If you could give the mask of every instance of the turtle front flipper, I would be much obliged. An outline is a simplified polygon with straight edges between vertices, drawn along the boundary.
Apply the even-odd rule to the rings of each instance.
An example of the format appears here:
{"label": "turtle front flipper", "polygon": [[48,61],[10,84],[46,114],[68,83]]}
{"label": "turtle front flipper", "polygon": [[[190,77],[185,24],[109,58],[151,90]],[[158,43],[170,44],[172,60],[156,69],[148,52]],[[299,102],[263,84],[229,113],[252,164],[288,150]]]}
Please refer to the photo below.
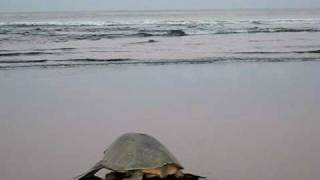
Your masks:
{"label": "turtle front flipper", "polygon": [[130,172],[130,176],[123,179],[124,180],[142,180],[143,178],[143,172],[141,171],[132,171],[134,172]]}
{"label": "turtle front flipper", "polygon": [[93,175],[91,176],[86,176],[79,179],[80,180],[103,180],[103,179],[97,176]]}
{"label": "turtle front flipper", "polygon": [[100,161],[94,165],[91,169],[86,172],[82,174],[77,176],[78,177],[72,178],[75,180],[84,180],[89,177],[93,177],[95,174],[96,173],[103,168],[104,168],[102,164],[101,165],[101,161]]}
{"label": "turtle front flipper", "polygon": [[179,177],[179,179],[186,180],[195,180],[204,179],[205,177],[200,176],[192,174],[186,173],[185,175],[184,173],[182,177]]}

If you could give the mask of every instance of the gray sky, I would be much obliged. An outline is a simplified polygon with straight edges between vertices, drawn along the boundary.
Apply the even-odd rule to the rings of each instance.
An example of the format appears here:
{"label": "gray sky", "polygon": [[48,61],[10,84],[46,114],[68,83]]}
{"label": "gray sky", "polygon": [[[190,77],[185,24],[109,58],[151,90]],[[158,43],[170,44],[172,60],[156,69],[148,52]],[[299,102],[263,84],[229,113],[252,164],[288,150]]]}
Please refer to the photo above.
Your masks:
{"label": "gray sky", "polygon": [[63,10],[61,11],[70,10],[138,10],[169,9],[199,9],[240,8],[309,8],[320,7],[320,0],[0,0],[0,11],[56,11]]}

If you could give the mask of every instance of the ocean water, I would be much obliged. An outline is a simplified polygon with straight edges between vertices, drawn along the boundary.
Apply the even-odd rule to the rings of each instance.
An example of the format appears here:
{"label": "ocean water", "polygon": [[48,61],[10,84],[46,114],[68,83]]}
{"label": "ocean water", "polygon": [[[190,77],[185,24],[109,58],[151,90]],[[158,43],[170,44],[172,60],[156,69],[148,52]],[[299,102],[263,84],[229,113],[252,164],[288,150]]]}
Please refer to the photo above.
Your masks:
{"label": "ocean water", "polygon": [[178,159],[188,172],[206,176],[208,180],[320,180],[320,174],[320,110],[320,9],[278,10],[208,10],[204,11],[84,12],[0,13],[0,180],[69,180],[85,171],[102,158],[104,150],[121,134],[131,132],[148,133],[161,141]]}
{"label": "ocean water", "polygon": [[320,9],[298,9],[292,10],[281,9],[277,10],[233,10],[173,11],[144,11],[82,12],[12,13],[0,13],[0,69],[8,68],[38,66],[42,67],[57,66],[95,65],[121,63],[119,64],[140,63],[204,63],[219,61],[273,61],[318,60],[320,51]]}

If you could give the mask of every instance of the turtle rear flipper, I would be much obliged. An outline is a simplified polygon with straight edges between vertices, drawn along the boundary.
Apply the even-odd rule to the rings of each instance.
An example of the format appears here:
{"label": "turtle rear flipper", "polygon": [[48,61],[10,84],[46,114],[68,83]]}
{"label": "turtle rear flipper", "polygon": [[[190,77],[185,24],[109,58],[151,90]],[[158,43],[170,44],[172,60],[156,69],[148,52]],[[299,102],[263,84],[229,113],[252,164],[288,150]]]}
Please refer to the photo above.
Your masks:
{"label": "turtle rear flipper", "polygon": [[106,173],[105,180],[122,180],[128,177],[128,174],[127,173],[113,172],[115,171],[111,172],[107,174]]}
{"label": "turtle rear flipper", "polygon": [[137,171],[130,173],[130,176],[123,179],[124,180],[143,180],[143,175],[142,171]]}

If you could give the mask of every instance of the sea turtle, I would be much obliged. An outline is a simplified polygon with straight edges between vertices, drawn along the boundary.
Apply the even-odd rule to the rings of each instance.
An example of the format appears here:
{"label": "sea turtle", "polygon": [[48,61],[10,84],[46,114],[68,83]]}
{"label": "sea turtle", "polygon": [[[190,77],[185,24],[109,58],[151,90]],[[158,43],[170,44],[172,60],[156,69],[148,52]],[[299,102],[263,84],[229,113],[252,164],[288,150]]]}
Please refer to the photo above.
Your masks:
{"label": "sea turtle", "polygon": [[191,174],[184,175],[181,171],[183,168],[175,157],[157,140],[151,136],[146,134],[134,133],[129,133],[121,136],[113,142],[109,148],[104,151],[104,158],[100,161],[92,168],[86,173],[80,176],[80,180],[89,179],[95,175],[99,170],[105,168],[111,170],[111,173],[106,175],[106,180],[114,180],[118,179],[133,180],[141,180],[144,178],[158,178],[162,179],[168,176],[178,178],[186,176],[188,180],[191,177],[195,177],[197,180],[200,176],[191,175]]}

